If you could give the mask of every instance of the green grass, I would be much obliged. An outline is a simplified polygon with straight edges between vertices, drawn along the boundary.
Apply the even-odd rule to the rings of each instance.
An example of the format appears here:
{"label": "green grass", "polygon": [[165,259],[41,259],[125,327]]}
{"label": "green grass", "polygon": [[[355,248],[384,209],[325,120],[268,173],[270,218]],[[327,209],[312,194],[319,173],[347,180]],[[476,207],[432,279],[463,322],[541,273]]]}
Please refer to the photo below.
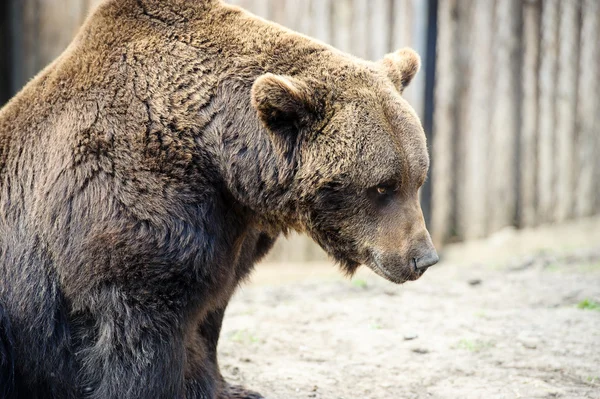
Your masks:
{"label": "green grass", "polygon": [[587,310],[600,311],[600,303],[592,300],[590,299],[585,299],[577,304],[578,309]]}
{"label": "green grass", "polygon": [[557,263],[551,263],[547,265],[546,265],[544,269],[547,271],[552,272],[558,272],[563,270],[565,268],[561,268],[561,266]]}
{"label": "green grass", "polygon": [[366,281],[362,279],[355,279],[352,281],[352,285],[355,287],[365,289],[369,286],[368,285]]}
{"label": "green grass", "polygon": [[260,340],[259,339],[246,330],[236,330],[230,337],[231,341],[238,343],[242,343],[247,344],[252,343],[256,343]]}
{"label": "green grass", "polygon": [[596,376],[588,376],[587,379],[588,382],[593,384],[600,383],[600,377]]}
{"label": "green grass", "polygon": [[460,349],[465,350],[476,353],[480,352],[483,350],[491,348],[495,346],[495,343],[490,341],[461,339],[453,348],[456,349]]}
{"label": "green grass", "polygon": [[475,313],[474,316],[481,319],[490,319],[489,315],[484,311],[482,310]]}
{"label": "green grass", "polygon": [[584,263],[579,266],[578,270],[582,272],[593,272],[600,271],[600,262],[587,262],[589,263]]}
{"label": "green grass", "polygon": [[557,263],[551,263],[545,266],[544,270],[551,272],[571,272],[574,270],[578,272],[586,273],[591,272],[596,272],[600,271],[600,262],[584,262],[576,264],[572,265],[569,265]]}
{"label": "green grass", "polygon": [[383,326],[381,324],[377,323],[374,322],[374,323],[369,324],[369,328],[373,330],[379,330],[383,329]]}

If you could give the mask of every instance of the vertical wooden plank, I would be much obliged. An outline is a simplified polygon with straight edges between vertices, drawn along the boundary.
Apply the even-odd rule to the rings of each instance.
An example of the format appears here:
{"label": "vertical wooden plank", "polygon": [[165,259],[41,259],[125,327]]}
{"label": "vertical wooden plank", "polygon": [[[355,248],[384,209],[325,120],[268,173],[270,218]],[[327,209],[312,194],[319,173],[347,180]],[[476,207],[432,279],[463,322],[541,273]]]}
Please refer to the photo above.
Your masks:
{"label": "vertical wooden plank", "polygon": [[577,112],[576,108],[577,98],[579,34],[579,2],[575,0],[562,0],[561,4],[559,29],[560,33],[559,40],[558,72],[556,110],[556,148],[557,174],[556,178],[557,198],[554,220],[560,222],[572,217],[575,205],[574,201],[576,170],[575,143],[576,137],[576,118]]}
{"label": "vertical wooden plank", "polygon": [[368,27],[368,17],[370,9],[368,0],[353,0],[353,10],[352,29],[353,33],[352,38],[353,46],[352,53],[357,56],[363,58],[368,58],[369,54],[368,43],[369,28]]}
{"label": "vertical wooden plank", "polygon": [[312,2],[311,17],[312,15],[312,36],[326,43],[331,43],[331,12],[332,8],[331,4],[331,0],[319,0]]}
{"label": "vertical wooden plank", "polygon": [[487,209],[488,170],[490,111],[492,72],[492,39],[493,27],[494,2],[483,0],[474,0],[472,10],[472,21],[470,25],[470,42],[467,47],[471,52],[470,65],[471,71],[459,71],[467,74],[466,79],[467,94],[465,122],[462,131],[463,136],[461,154],[464,163],[463,168],[461,194],[459,201],[459,228],[467,239],[477,239],[485,236],[487,232],[487,222],[488,218]]}
{"label": "vertical wooden plank", "polygon": [[435,245],[439,246],[448,240],[452,234],[454,227],[453,217],[455,208],[455,194],[456,184],[454,167],[456,154],[454,147],[456,140],[456,133],[455,124],[457,113],[458,94],[456,76],[458,39],[457,34],[458,24],[454,17],[457,12],[457,0],[441,0],[439,4],[438,19],[438,41],[436,63],[436,79],[434,125],[434,136],[432,156],[434,160],[432,175],[432,217],[430,229]]}
{"label": "vertical wooden plank", "polygon": [[[595,181],[595,200],[594,198],[595,206],[595,214],[600,215],[600,158],[596,154]],[[598,97],[597,95],[596,108],[596,127],[600,125],[600,101],[598,101]],[[596,129],[595,140],[595,154],[600,153],[600,136]],[[600,82],[600,70],[596,69],[596,82]],[[600,41],[600,35],[598,31],[596,32],[597,42],[598,44]],[[596,61],[596,65],[600,65],[600,57],[597,57]]]}
{"label": "vertical wooden plank", "polygon": [[297,22],[298,31],[306,35],[311,35],[312,31],[312,21],[311,14],[312,2],[317,0],[306,0],[301,2],[297,2],[298,21]]}
{"label": "vertical wooden plank", "polygon": [[[428,2],[419,0],[393,0],[391,3],[392,6],[390,11],[393,16],[393,25],[391,29],[391,46],[392,50],[396,50],[400,48],[408,46],[413,48],[421,55],[423,66],[430,61],[426,59],[427,45],[427,33],[428,23],[427,19],[428,9]],[[424,117],[425,73],[419,73],[415,78],[411,84],[405,91],[403,95],[412,106],[420,117]]]}
{"label": "vertical wooden plank", "polygon": [[332,42],[335,47],[345,52],[352,52],[352,0],[337,0],[333,2],[333,33]]}
{"label": "vertical wooden plank", "polygon": [[391,43],[390,42],[391,36],[389,20],[390,12],[390,2],[387,0],[371,0],[370,5],[371,10],[370,17],[370,38],[371,40],[369,56],[371,60],[380,60],[386,53],[390,52]]}
{"label": "vertical wooden plank", "polygon": [[538,222],[548,222],[552,221],[555,204],[555,173],[556,167],[555,134],[555,126],[556,120],[555,109],[558,53],[559,0],[545,0],[542,9],[541,36],[541,58],[539,84],[539,105],[540,109],[538,149],[539,162],[538,167],[539,172],[538,189]]}
{"label": "vertical wooden plank", "polygon": [[[427,49],[427,26],[428,2],[420,0],[412,0],[413,27],[411,44],[409,45],[413,48],[421,55],[423,67],[429,61],[426,57]],[[425,85],[425,73],[422,72],[417,74],[404,94],[404,96],[414,108],[418,115],[422,118],[424,117]]]}
{"label": "vertical wooden plank", "polygon": [[[424,62],[422,72],[424,78],[423,93],[423,113],[421,118],[427,141],[429,154],[433,152],[434,128],[435,94],[435,76],[438,29],[438,0],[432,0],[427,2],[427,16],[423,28],[426,39],[426,49],[423,55]],[[431,226],[432,216],[432,194],[431,179],[434,160],[431,160],[428,178],[420,190],[420,201],[424,219],[427,226]]]}
{"label": "vertical wooden plank", "polygon": [[474,5],[475,0],[458,0],[454,15],[457,25],[456,55],[455,76],[457,89],[455,101],[456,113],[453,121],[454,137],[451,148],[454,153],[453,172],[454,172],[452,226],[452,241],[463,240],[465,236],[464,231],[463,213],[466,208],[463,204],[464,190],[466,176],[465,143],[465,128],[468,124],[469,110],[468,103],[471,87],[470,77],[473,70],[473,46],[474,36],[472,32]]}
{"label": "vertical wooden plank", "polygon": [[[391,47],[393,51],[397,50],[404,47],[414,47],[414,38],[416,19],[416,14],[414,4],[412,0],[392,0],[392,7],[393,25],[391,29]],[[415,93],[416,91],[412,83],[403,93],[403,97],[412,105],[415,105]],[[417,110],[417,112],[422,118],[421,110]]]}
{"label": "vertical wooden plank", "polygon": [[290,0],[283,0],[285,7],[284,11],[285,15],[284,25],[289,28],[296,31],[300,31],[301,9],[302,5],[306,2],[301,2]]}
{"label": "vertical wooden plank", "polygon": [[533,226],[536,221],[536,205],[537,163],[538,105],[538,74],[540,51],[540,34],[541,0],[523,2],[523,18],[524,22],[523,39],[523,63],[522,86],[523,90],[521,139],[520,146],[520,159],[521,173],[520,182],[521,186],[520,193],[520,226],[525,227]]}
{"label": "vertical wooden plank", "polygon": [[[391,46],[395,50],[408,46],[411,46],[413,41],[412,39],[414,20],[414,9],[412,0],[393,0],[392,7],[393,11],[392,42]],[[444,0],[442,0],[440,4],[444,2]]]}
{"label": "vertical wooden plank", "polygon": [[518,116],[520,102],[519,85],[520,64],[519,59],[520,51],[520,30],[521,0],[503,0],[496,2],[495,31],[496,36],[494,42],[493,49],[494,55],[493,60],[495,73],[489,83],[492,88],[493,103],[490,131],[489,165],[488,176],[487,203],[488,233],[493,233],[504,227],[514,225],[516,221],[517,189],[517,164]]}
{"label": "vertical wooden plank", "polygon": [[576,213],[578,217],[589,216],[600,211],[600,159],[598,155],[600,151],[600,67],[600,7],[600,3],[596,0],[584,0],[582,7],[581,49],[579,65],[579,82],[578,109],[577,116],[579,124],[579,132],[577,145],[578,151],[579,177],[577,186],[576,205]]}

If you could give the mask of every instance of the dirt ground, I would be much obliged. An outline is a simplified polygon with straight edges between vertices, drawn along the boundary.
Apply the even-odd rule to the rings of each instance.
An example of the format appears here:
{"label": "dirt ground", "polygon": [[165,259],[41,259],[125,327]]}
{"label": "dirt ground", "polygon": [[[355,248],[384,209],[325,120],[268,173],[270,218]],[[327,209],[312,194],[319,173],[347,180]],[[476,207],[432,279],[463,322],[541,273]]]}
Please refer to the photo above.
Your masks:
{"label": "dirt ground", "polygon": [[419,281],[396,286],[367,271],[362,271],[351,281],[346,279],[331,265],[316,264],[294,265],[259,265],[254,280],[237,294],[227,313],[220,345],[221,369],[230,381],[257,390],[270,399],[323,398],[329,399],[370,398],[600,398],[600,218],[581,224],[516,233],[508,230],[480,243],[451,247],[443,252],[443,262],[426,273]]}

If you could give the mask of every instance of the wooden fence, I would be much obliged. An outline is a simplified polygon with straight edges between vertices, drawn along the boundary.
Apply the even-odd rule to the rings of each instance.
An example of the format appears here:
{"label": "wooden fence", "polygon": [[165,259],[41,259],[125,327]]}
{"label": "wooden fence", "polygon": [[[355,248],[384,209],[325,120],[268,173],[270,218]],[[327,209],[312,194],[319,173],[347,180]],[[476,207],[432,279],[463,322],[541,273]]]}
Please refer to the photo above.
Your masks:
{"label": "wooden fence", "polygon": [[[426,215],[435,241],[439,244],[449,241],[484,237],[507,226],[532,226],[600,213],[600,3],[596,0],[228,0],[261,16],[326,42],[363,58],[379,59],[386,53],[404,46],[412,46],[424,57],[425,68],[405,95],[423,119],[432,147],[432,175],[422,195]],[[1,64],[10,70],[11,92],[15,91],[64,49],[91,8],[102,0],[12,0],[3,6],[11,22],[0,31],[0,45],[10,42],[10,65]],[[305,260],[323,258],[323,253],[307,240],[294,237],[291,242],[281,242],[275,252],[277,259]]]}
{"label": "wooden fence", "polygon": [[506,226],[529,226],[598,214],[600,208],[600,3],[596,0],[439,0],[438,31],[432,185],[432,225],[436,241],[443,242],[453,238],[468,239],[484,237]]}

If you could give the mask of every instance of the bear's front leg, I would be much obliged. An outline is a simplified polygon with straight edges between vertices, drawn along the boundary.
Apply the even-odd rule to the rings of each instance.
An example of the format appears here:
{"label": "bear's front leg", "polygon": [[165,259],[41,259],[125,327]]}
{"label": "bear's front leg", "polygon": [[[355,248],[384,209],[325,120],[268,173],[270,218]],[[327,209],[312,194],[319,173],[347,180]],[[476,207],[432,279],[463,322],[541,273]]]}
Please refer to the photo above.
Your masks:
{"label": "bear's front leg", "polygon": [[225,312],[225,307],[209,313],[205,319],[200,325],[198,330],[202,338],[206,345],[206,349],[207,359],[213,368],[221,383],[217,399],[264,399],[264,397],[258,393],[251,391],[239,386],[232,385],[226,382],[221,375],[218,364],[217,353],[217,347],[223,319]]}
{"label": "bear's front leg", "polygon": [[[97,299],[99,312],[94,315],[96,322],[94,328],[80,332],[82,336],[94,338],[83,346],[78,355],[81,368],[81,379],[82,395],[87,398],[100,399],[182,399],[186,396],[184,379],[185,371],[185,348],[182,329],[178,319],[157,304],[145,305],[127,303],[115,293],[106,293]],[[202,399],[212,399],[216,397],[214,388],[210,393],[211,385],[207,380]]]}

